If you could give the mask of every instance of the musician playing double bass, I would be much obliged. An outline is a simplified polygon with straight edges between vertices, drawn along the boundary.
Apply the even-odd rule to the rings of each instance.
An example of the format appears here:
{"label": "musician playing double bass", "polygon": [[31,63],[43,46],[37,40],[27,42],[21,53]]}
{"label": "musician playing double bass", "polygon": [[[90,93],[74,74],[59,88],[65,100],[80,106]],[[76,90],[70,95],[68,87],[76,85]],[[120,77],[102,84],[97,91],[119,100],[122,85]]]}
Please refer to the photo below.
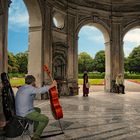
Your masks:
{"label": "musician playing double bass", "polygon": [[15,102],[16,108],[16,115],[23,117],[25,117],[31,120],[35,121],[35,131],[31,140],[39,140],[41,135],[43,132],[43,131],[47,125],[49,121],[49,118],[41,113],[41,112],[40,108],[37,108],[33,106],[33,104],[34,98],[37,93],[44,93],[48,92],[50,88],[54,87],[57,84],[55,80],[53,82],[50,86],[48,85],[38,88],[37,88],[35,83],[36,81],[35,77],[31,75],[27,75],[25,78],[25,85],[21,86],[18,90],[16,94]]}

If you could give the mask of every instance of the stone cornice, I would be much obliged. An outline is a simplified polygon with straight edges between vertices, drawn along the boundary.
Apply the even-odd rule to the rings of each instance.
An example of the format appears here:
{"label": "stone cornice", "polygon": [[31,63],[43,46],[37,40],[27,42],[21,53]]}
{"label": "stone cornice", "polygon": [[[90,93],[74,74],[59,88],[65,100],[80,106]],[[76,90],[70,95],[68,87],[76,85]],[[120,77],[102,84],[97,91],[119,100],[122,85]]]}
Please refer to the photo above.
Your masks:
{"label": "stone cornice", "polygon": [[40,31],[42,30],[42,26],[31,26],[33,27],[29,27],[29,32],[33,32]]}

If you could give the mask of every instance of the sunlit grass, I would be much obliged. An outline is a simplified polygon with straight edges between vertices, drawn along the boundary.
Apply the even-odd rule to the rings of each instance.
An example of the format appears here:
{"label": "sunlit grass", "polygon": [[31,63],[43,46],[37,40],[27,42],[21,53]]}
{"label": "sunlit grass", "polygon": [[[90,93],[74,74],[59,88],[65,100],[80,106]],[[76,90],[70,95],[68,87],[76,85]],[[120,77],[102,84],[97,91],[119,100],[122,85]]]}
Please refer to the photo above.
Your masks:
{"label": "sunlit grass", "polygon": [[[91,85],[103,85],[104,81],[104,79],[89,79],[90,86]],[[79,85],[83,84],[83,79],[78,79],[78,83]]]}
{"label": "sunlit grass", "polygon": [[[20,86],[25,84],[25,79],[23,78],[13,78],[11,79],[10,80],[11,86]],[[91,85],[102,85],[104,83],[104,79],[89,79],[90,86]],[[83,84],[83,79],[78,79],[78,83],[79,85]],[[140,83],[140,79],[135,79],[138,80],[139,80]]]}
{"label": "sunlit grass", "polygon": [[9,80],[11,81],[10,82],[12,87],[15,86],[20,86],[25,84],[25,79],[23,78],[13,78]]}
{"label": "sunlit grass", "polygon": [[[20,86],[25,84],[25,79],[23,78],[13,78],[11,79],[10,80],[11,86]],[[104,79],[89,79],[90,86],[91,85],[103,85],[104,83]],[[140,83],[140,79],[128,79],[133,82]],[[81,85],[83,84],[83,79],[78,79],[78,84]]]}

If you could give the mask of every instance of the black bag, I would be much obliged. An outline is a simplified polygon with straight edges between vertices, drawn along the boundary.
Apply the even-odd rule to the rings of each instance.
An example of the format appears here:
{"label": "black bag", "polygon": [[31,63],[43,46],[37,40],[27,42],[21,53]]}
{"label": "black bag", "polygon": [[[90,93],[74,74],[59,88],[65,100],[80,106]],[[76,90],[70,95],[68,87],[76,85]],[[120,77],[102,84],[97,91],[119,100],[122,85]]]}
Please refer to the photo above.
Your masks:
{"label": "black bag", "polygon": [[23,134],[23,129],[21,125],[18,120],[19,119],[13,118],[9,121],[9,124],[8,122],[4,128],[5,133],[5,137],[13,138],[16,137],[21,136],[22,132]]}

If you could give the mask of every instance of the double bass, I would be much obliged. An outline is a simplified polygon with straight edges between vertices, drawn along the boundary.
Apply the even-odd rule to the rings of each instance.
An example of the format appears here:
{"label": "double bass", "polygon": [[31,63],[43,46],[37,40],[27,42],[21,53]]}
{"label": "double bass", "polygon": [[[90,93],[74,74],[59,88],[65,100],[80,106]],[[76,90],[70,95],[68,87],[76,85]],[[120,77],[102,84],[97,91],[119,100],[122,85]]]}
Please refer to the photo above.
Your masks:
{"label": "double bass", "polygon": [[[62,108],[59,102],[58,95],[58,91],[56,86],[55,86],[51,88],[50,88],[49,92],[50,98],[50,102],[52,113],[55,119],[58,120],[62,118],[63,118],[63,113]],[[53,79],[49,70],[47,66],[45,64],[44,67],[44,72],[45,70],[53,83]],[[60,126],[61,128],[61,125]]]}

